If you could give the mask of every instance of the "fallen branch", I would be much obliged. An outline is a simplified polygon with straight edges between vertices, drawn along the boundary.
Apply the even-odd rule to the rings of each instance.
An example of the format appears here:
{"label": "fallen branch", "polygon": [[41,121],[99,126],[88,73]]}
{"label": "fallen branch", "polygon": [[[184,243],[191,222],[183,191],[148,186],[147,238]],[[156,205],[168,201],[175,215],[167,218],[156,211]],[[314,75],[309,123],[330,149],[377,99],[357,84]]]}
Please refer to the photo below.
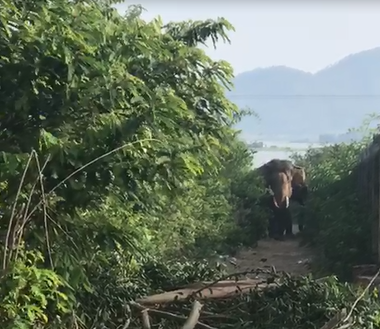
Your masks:
{"label": "fallen branch", "polygon": [[[132,302],[129,304],[139,310],[148,310],[152,315],[154,314],[161,317],[169,319],[174,320],[186,321],[188,319],[184,316],[175,314],[155,309],[149,309],[135,302]],[[198,320],[196,324],[199,328],[208,329],[217,329],[213,327],[203,323],[199,321]]]}
{"label": "fallen branch", "polygon": [[203,305],[199,302],[198,301],[194,301],[192,309],[188,318],[182,328],[183,329],[193,329],[196,325],[198,322],[200,316],[200,312],[202,308]]}
{"label": "fallen branch", "polygon": [[142,319],[142,325],[144,329],[151,329],[150,321],[148,311],[148,309],[144,309],[144,311],[143,309],[141,313]]}
{"label": "fallen branch", "polygon": [[[253,274],[270,274],[274,276],[278,275],[271,270],[265,270],[258,268],[258,269],[235,273],[226,275],[208,284],[193,292],[188,298],[193,297],[199,294],[204,290],[208,289],[217,284],[218,284],[218,282],[226,280],[232,277],[237,277],[242,275]],[[258,284],[268,282],[268,280],[267,280],[263,282],[258,282]]]}

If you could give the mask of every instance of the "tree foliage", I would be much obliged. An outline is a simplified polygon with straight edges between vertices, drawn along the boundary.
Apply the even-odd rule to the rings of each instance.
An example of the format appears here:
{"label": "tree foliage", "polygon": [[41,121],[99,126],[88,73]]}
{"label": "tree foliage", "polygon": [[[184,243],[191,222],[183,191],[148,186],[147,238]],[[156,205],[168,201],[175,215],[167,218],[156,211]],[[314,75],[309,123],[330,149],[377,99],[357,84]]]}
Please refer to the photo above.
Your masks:
{"label": "tree foliage", "polygon": [[[232,26],[224,19],[164,24],[159,18],[146,22],[141,17],[141,7],[132,7],[123,17],[112,7],[113,1],[84,0],[30,1],[0,0],[0,100],[3,107],[0,113],[0,229],[1,233],[0,322],[3,328],[120,328],[128,317],[127,302],[143,294],[168,289],[196,280],[210,280],[223,274],[224,268],[210,266],[209,261],[193,259],[214,252],[231,251],[241,245],[252,245],[265,235],[267,214],[258,206],[263,184],[251,168],[253,155],[242,141],[233,126],[246,111],[241,111],[225,97],[225,91],[231,86],[232,68],[227,62],[211,60],[198,46],[207,42],[227,41]],[[315,244],[322,247],[321,253],[335,269],[355,260],[368,245],[366,218],[360,213],[351,173],[360,145],[326,147],[321,152],[311,151],[300,160],[307,167],[313,192],[308,215],[307,229]],[[264,328],[270,327],[274,311],[267,306],[273,302],[270,291],[259,296],[254,293],[246,300],[244,314],[255,313],[259,301],[266,308]],[[315,286],[315,282],[305,293],[296,317],[288,322],[290,327],[307,322],[304,309]],[[331,310],[316,314],[319,322],[330,316]],[[360,216],[361,224],[348,215],[348,210]],[[282,296],[295,290],[292,280],[288,286]],[[334,310],[343,303],[335,296]],[[247,323],[256,322],[255,318],[246,319]]]}
{"label": "tree foliage", "polygon": [[[2,244],[2,285],[0,311],[3,328],[31,328],[37,326],[90,327],[95,320],[108,328],[116,328],[124,317],[123,308],[126,301],[150,289],[140,278],[153,278],[143,270],[148,262],[168,257],[206,246],[218,250],[227,242],[235,243],[238,235],[245,244],[251,244],[265,233],[265,217],[254,204],[261,191],[255,176],[251,171],[252,155],[232,127],[239,115],[237,107],[225,98],[225,90],[231,86],[232,70],[227,62],[211,60],[198,45],[207,41],[228,40],[227,33],[233,27],[222,18],[215,21],[171,23],[165,27],[159,18],[146,22],[140,18],[139,8],[133,8],[122,17],[107,1],[38,0],[33,2],[1,0],[0,25],[0,98],[3,108],[0,114],[0,196]],[[5,288],[13,286],[17,293]]]}

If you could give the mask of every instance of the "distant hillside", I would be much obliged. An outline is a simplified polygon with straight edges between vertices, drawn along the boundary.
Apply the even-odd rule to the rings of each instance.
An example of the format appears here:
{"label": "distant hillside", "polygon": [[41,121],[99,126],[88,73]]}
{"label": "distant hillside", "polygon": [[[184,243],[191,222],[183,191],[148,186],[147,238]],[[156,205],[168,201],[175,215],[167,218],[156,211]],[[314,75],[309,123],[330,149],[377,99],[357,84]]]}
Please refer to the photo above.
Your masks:
{"label": "distant hillside", "polygon": [[228,93],[228,97],[240,107],[249,107],[259,115],[260,121],[252,117],[244,118],[239,127],[245,136],[261,134],[272,136],[286,135],[292,138],[315,136],[321,134],[342,133],[353,127],[358,127],[368,113],[380,112],[380,96],[376,97],[372,95],[380,95],[380,47],[348,56],[337,63],[329,66],[314,74],[304,72],[296,69],[280,66],[254,70],[237,75],[235,79],[235,89]]}

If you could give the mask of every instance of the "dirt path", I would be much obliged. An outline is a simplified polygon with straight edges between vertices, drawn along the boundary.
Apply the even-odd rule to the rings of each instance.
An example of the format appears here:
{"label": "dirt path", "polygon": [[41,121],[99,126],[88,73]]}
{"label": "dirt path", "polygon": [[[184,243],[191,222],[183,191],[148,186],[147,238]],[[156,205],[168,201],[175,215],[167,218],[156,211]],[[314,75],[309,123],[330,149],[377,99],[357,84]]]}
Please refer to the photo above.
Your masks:
{"label": "dirt path", "polygon": [[[234,273],[247,271],[259,268],[264,268],[274,266],[277,271],[284,271],[293,275],[307,275],[310,271],[308,266],[311,260],[311,252],[308,248],[299,246],[299,239],[295,239],[282,241],[278,241],[271,239],[260,240],[256,248],[242,250],[234,257],[223,256],[225,262],[231,274]],[[252,289],[260,289],[261,279],[265,277],[257,276],[253,274],[246,276],[247,281],[242,278],[238,281],[233,280],[221,281],[213,285],[213,288],[202,292],[202,298],[225,298],[238,293]],[[146,305],[157,304],[179,299],[185,299],[193,293],[208,284],[206,283],[195,283],[178,290],[163,293],[146,297],[138,300],[138,303]],[[294,227],[292,232],[297,233],[299,227]]]}
{"label": "dirt path", "polygon": [[[264,268],[274,266],[277,271],[284,271],[294,275],[305,275],[310,272],[309,265],[311,261],[312,255],[311,251],[306,247],[299,246],[299,239],[295,239],[282,241],[278,241],[268,238],[259,242],[256,248],[242,250],[233,258],[231,258],[228,266],[232,272],[242,272],[257,268]],[[293,230],[296,234],[299,228],[295,226]],[[231,265],[231,263],[235,263],[235,265]]]}

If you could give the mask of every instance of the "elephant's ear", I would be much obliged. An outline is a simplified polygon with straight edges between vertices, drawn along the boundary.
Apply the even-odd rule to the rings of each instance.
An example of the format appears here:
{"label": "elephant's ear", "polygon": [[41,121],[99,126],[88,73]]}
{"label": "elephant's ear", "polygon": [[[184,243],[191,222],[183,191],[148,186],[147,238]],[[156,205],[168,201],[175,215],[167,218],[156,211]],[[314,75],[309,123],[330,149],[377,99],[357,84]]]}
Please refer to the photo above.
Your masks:
{"label": "elephant's ear", "polygon": [[297,185],[304,185],[306,181],[306,175],[305,171],[303,167],[295,166],[294,167],[292,175],[292,184]]}
{"label": "elephant's ear", "polygon": [[271,183],[272,170],[271,165],[267,165],[269,164],[267,163],[256,169],[263,178],[266,184],[266,185],[270,185]]}

